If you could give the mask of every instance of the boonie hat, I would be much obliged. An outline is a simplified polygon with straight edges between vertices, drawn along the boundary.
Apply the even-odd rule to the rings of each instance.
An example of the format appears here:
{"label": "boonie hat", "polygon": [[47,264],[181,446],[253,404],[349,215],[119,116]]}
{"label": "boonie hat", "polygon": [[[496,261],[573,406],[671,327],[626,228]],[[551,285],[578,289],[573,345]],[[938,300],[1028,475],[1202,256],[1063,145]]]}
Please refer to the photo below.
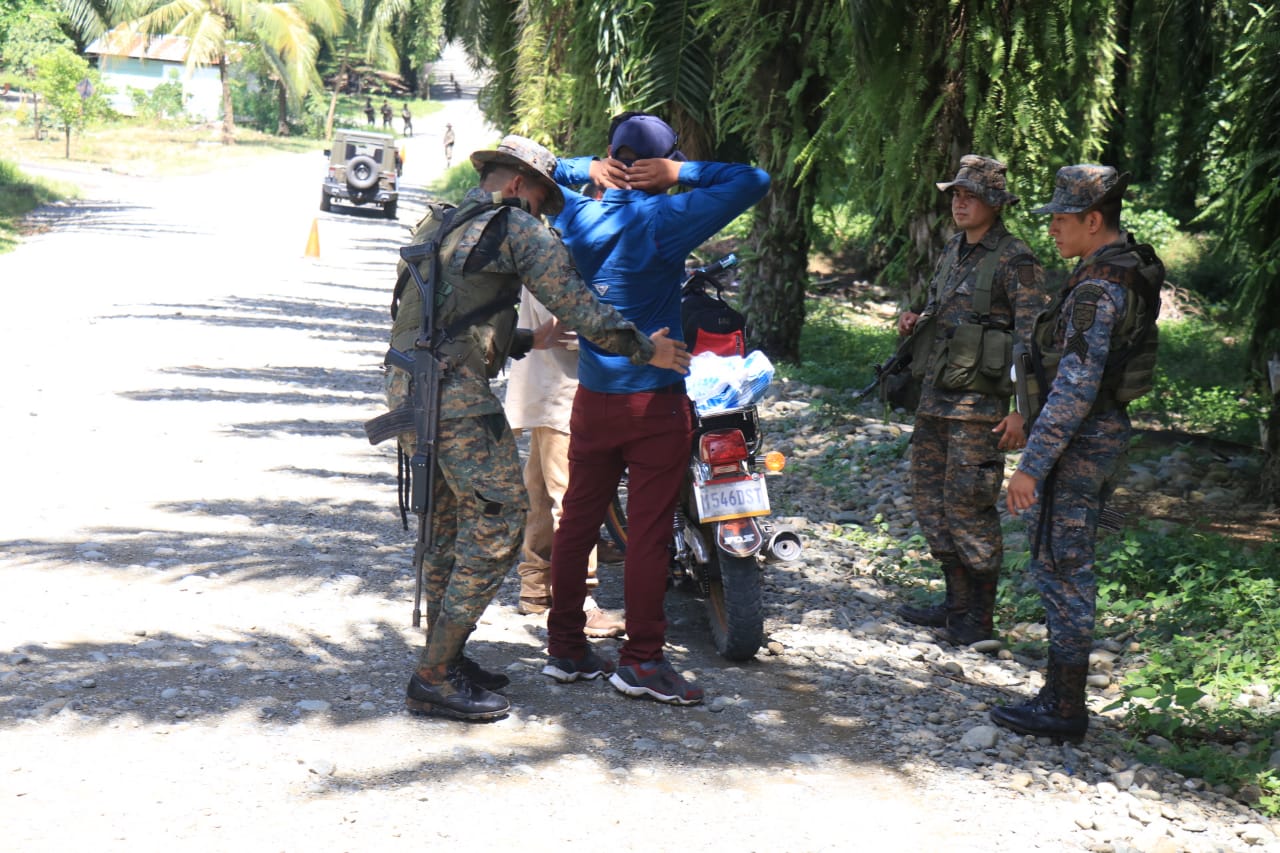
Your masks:
{"label": "boonie hat", "polygon": [[969,153],[961,158],[959,171],[953,181],[935,183],[938,189],[945,192],[957,186],[964,188],[978,197],[992,207],[1002,207],[1016,204],[1020,198],[1008,192],[1005,174],[1007,166],[994,158]]}
{"label": "boonie hat", "polygon": [[638,159],[665,158],[680,161],[687,159],[683,153],[677,150],[678,137],[675,131],[664,121],[656,116],[643,113],[633,113],[621,115],[621,121],[616,120],[610,135],[609,143],[614,153],[626,146],[634,151]]}
{"label": "boonie hat", "polygon": [[556,162],[555,156],[543,146],[525,137],[513,134],[505,136],[496,150],[484,150],[473,152],[470,159],[474,168],[479,172],[485,163],[494,163],[513,167],[543,185],[547,191],[542,211],[553,217],[563,209],[564,203],[562,191],[553,178]]}
{"label": "boonie hat", "polygon": [[1129,173],[1118,173],[1114,167],[1090,164],[1080,164],[1060,168],[1056,174],[1054,193],[1049,203],[1031,210],[1032,214],[1082,213],[1106,201],[1122,197],[1131,177]]}

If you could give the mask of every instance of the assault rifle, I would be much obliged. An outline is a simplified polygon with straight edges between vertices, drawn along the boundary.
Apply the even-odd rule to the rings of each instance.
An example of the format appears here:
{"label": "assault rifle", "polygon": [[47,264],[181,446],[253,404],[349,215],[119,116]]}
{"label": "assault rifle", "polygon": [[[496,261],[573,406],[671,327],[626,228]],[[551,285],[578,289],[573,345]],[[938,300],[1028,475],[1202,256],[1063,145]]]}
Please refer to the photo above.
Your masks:
{"label": "assault rifle", "polygon": [[[435,548],[431,531],[434,509],[434,493],[439,413],[439,396],[443,366],[436,353],[437,342],[434,335],[435,285],[439,275],[438,242],[448,229],[449,216],[438,233],[425,242],[402,247],[400,253],[421,295],[422,321],[412,354],[389,347],[383,364],[405,370],[412,375],[413,400],[411,406],[404,406],[366,422],[365,427],[370,442],[375,444],[413,428],[416,435],[415,451],[409,462],[410,510],[418,516],[419,522],[413,557],[416,579],[412,625],[420,627],[424,556]],[[429,258],[431,263],[428,281],[423,279],[418,267],[420,262]]]}
{"label": "assault rifle", "polygon": [[914,334],[903,339],[892,356],[882,364],[875,366],[875,378],[855,395],[854,402],[860,402],[869,396],[884,383],[894,376],[909,368],[913,359]]}
{"label": "assault rifle", "polygon": [[893,355],[882,364],[875,367],[875,379],[855,395],[854,403],[862,401],[878,388],[883,388],[880,398],[891,406],[915,410],[919,400],[919,382],[914,379],[910,370],[917,355],[925,359],[928,354],[927,350],[917,353],[917,348],[922,342],[931,344],[936,324],[935,307],[931,302],[919,316],[911,332],[901,340]]}

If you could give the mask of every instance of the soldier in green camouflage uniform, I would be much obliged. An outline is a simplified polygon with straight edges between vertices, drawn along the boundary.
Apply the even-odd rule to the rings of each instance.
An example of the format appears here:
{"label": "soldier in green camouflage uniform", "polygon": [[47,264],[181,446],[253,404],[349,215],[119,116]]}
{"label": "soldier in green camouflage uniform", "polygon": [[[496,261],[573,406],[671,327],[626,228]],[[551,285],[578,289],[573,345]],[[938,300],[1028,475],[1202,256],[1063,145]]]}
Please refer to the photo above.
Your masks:
{"label": "soldier in green camouflage uniform", "polygon": [[1007,487],[1008,510],[1026,515],[1032,529],[1033,551],[1029,571],[1041,594],[1050,634],[1048,670],[1043,690],[1027,703],[992,709],[993,722],[1020,733],[1078,742],[1087,732],[1086,682],[1094,628],[1097,582],[1093,566],[1098,519],[1131,436],[1126,403],[1149,388],[1155,365],[1153,345],[1145,365],[1142,351],[1159,311],[1159,290],[1164,277],[1164,266],[1149,246],[1141,245],[1120,228],[1121,205],[1128,178],[1109,166],[1086,164],[1060,168],[1050,203],[1031,212],[1053,214],[1050,232],[1063,258],[1081,258],[1053,308],[1040,320],[1035,333],[1041,372],[1051,387],[1041,389],[1043,408],[1035,418],[1026,449]]}
{"label": "soldier in green camouflage uniform", "polygon": [[[943,629],[943,638],[964,645],[992,637],[996,586],[1002,562],[1002,535],[996,503],[1004,476],[1003,451],[1021,447],[1025,441],[1022,416],[1009,410],[1008,363],[994,364],[985,358],[988,351],[1002,352],[1012,342],[1027,342],[1044,301],[1042,268],[1026,244],[1008,234],[1000,215],[1003,207],[1019,201],[1006,188],[1004,164],[987,156],[965,155],[955,180],[935,185],[951,193],[952,217],[960,230],[947,244],[933,275],[923,313],[905,312],[899,320],[900,334],[919,333],[930,346],[927,357],[917,357],[912,369],[923,381],[912,441],[911,472],[915,515],[934,556],[941,563],[946,586],[945,601],[932,607],[903,606],[898,613],[905,621]],[[983,263],[994,263],[987,315],[975,317],[975,294]],[[972,375],[956,366],[967,363],[958,345],[968,332],[975,332],[979,356]]]}
{"label": "soldier in green camouflage uniform", "polygon": [[[436,286],[437,328],[446,328],[464,312],[455,305],[485,303],[508,296],[489,319],[481,320],[440,347],[439,354],[446,364],[439,402],[432,554],[423,563],[428,639],[408,688],[407,705],[412,711],[469,720],[493,720],[506,712],[510,703],[494,691],[506,685],[506,676],[485,671],[463,653],[464,645],[508,570],[521,542],[527,504],[516,446],[500,403],[488,385],[509,356],[532,345],[532,333],[517,334],[513,319],[523,284],[564,324],[605,348],[630,357],[632,362],[685,370],[690,359],[682,344],[669,338],[664,329],[646,337],[612,307],[600,303],[581,281],[561,240],[537,218],[543,211],[554,215],[564,204],[561,192],[551,177],[556,160],[547,149],[519,136],[507,136],[496,151],[476,151],[471,158],[481,177],[481,186],[469,192],[456,212],[459,219],[479,206],[488,208],[446,236],[441,245],[441,279]],[[396,349],[411,349],[422,315],[416,288],[405,289],[391,340]],[[387,370],[387,403],[396,409],[410,399],[410,376],[397,368]],[[435,225],[424,220],[414,238],[420,242]],[[412,454],[414,437],[401,436],[402,447]]]}

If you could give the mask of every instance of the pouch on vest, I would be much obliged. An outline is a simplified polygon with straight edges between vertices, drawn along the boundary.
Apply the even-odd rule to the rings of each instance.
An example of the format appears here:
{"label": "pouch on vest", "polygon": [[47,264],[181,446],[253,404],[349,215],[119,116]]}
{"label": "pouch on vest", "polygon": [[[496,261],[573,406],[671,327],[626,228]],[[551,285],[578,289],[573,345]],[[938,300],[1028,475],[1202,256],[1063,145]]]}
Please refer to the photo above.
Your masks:
{"label": "pouch on vest", "polygon": [[1013,238],[1006,234],[979,264],[973,299],[973,321],[959,324],[936,356],[933,379],[935,385],[943,390],[976,392],[1001,397],[1008,397],[1014,389],[1009,373],[1012,362],[1013,336],[1011,331],[992,324],[989,315],[993,280],[998,261]]}
{"label": "pouch on vest", "polygon": [[1009,377],[1009,367],[1012,362],[1013,337],[1009,331],[965,322],[956,327],[954,335],[945,344],[939,354],[934,381],[937,386],[945,390],[970,391],[999,396],[1009,396],[1012,392],[1012,383]]}

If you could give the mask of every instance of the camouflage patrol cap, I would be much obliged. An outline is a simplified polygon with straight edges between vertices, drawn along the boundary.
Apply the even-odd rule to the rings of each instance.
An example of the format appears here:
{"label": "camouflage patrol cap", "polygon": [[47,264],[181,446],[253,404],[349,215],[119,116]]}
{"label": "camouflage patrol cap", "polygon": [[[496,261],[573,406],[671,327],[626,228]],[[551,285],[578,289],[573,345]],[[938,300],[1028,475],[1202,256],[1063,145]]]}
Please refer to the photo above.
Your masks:
{"label": "camouflage patrol cap", "polygon": [[1034,214],[1082,213],[1095,207],[1105,201],[1122,198],[1131,178],[1130,173],[1118,173],[1114,167],[1090,164],[1080,164],[1060,168],[1056,175],[1054,192],[1049,203],[1029,211]]}
{"label": "camouflage patrol cap", "polygon": [[543,185],[547,192],[542,211],[552,217],[562,210],[564,204],[562,191],[553,178],[557,159],[548,149],[528,138],[512,134],[505,136],[496,150],[484,150],[473,152],[470,159],[475,169],[479,172],[487,162],[512,167]]}
{"label": "camouflage patrol cap", "polygon": [[959,171],[953,181],[935,183],[938,189],[945,192],[957,186],[964,188],[977,196],[992,207],[1001,207],[1016,204],[1020,199],[1008,192],[1005,177],[1006,165],[997,159],[969,153],[961,158]]}

